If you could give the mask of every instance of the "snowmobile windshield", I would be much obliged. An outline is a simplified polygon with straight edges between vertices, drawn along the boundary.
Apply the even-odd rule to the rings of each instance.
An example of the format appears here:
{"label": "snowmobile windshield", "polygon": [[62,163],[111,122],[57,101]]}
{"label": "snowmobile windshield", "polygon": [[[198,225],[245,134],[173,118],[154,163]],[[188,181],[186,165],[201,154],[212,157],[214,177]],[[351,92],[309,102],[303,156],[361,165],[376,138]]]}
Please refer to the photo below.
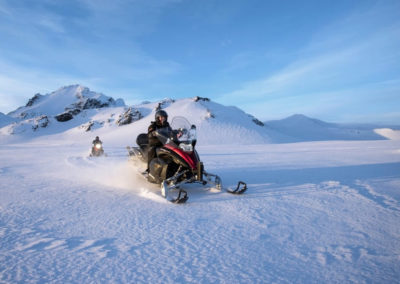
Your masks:
{"label": "snowmobile windshield", "polygon": [[179,148],[186,152],[192,152],[196,143],[197,138],[196,129],[195,125],[191,125],[186,118],[182,117],[174,117],[171,123],[171,125],[173,129],[175,140],[179,144]]}
{"label": "snowmobile windshield", "polygon": [[195,126],[190,124],[186,118],[182,117],[174,117],[172,120],[171,124],[172,130],[173,128],[177,135],[177,139],[181,142],[190,144],[197,139],[196,128]]}
{"label": "snowmobile windshield", "polygon": [[164,128],[160,128],[155,131],[156,136],[163,145],[168,144],[175,146],[173,147],[178,147],[187,152],[192,152],[196,143],[196,127],[188,122],[185,118],[181,117],[176,117],[172,120],[171,125],[173,130],[171,132],[171,129],[166,127]]}

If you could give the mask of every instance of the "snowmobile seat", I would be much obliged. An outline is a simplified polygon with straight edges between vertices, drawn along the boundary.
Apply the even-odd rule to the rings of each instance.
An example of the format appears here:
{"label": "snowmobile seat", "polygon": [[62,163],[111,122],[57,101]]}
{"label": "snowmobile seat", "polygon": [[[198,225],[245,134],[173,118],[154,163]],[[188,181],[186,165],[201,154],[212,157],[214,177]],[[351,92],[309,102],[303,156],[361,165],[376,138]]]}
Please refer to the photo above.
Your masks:
{"label": "snowmobile seat", "polygon": [[142,149],[148,148],[147,147],[149,143],[148,136],[148,135],[144,133],[142,133],[138,135],[136,140],[136,144]]}

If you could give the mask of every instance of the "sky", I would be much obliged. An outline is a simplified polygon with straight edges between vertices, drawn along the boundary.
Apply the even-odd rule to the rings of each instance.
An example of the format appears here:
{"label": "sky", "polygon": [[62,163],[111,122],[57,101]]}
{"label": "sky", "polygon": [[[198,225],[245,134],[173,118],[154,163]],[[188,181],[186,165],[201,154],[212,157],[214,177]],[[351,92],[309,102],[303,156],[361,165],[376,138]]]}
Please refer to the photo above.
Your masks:
{"label": "sky", "polygon": [[0,0],[0,112],[7,113],[25,104],[36,93],[46,94],[71,84],[80,84],[114,98],[123,98],[128,105],[169,98],[207,97],[221,104],[237,107],[263,121],[283,118],[295,114],[301,114],[331,122],[355,122],[400,124],[400,1],[341,0],[281,1],[257,0],[112,0]]}

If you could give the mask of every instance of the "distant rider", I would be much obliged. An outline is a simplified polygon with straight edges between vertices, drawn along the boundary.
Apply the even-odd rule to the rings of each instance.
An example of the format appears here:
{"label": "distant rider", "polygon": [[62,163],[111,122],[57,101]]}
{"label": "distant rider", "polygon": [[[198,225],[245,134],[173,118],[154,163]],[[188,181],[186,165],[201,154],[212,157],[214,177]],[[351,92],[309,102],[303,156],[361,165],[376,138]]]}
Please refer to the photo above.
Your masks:
{"label": "distant rider", "polygon": [[95,140],[93,140],[92,144],[94,145],[98,144],[102,144],[102,142],[99,138],[99,136],[96,136]]}
{"label": "distant rider", "polygon": [[166,128],[172,131],[172,129],[169,124],[167,120],[168,120],[168,115],[166,111],[162,110],[158,110],[155,114],[155,121],[151,122],[150,126],[148,128],[148,142],[149,140],[148,149],[148,156],[147,154],[148,162],[146,172],[149,173],[150,165],[151,160],[156,157],[156,148],[162,146],[162,144],[157,138],[155,135],[155,130],[162,128]]}

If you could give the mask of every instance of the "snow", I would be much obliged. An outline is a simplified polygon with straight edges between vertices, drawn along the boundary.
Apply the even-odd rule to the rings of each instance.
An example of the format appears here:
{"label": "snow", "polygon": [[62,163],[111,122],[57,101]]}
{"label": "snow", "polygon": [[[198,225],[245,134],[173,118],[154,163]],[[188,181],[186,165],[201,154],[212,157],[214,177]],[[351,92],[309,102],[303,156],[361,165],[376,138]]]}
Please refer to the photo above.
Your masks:
{"label": "snow", "polygon": [[233,145],[221,147],[214,145],[199,146],[198,150],[208,170],[219,174],[226,186],[234,186],[238,180],[247,181],[249,190],[242,196],[190,187],[188,191],[190,198],[185,205],[171,205],[160,196],[158,187],[142,180],[128,161],[123,148],[104,145],[109,157],[99,159],[87,158],[89,141],[79,141],[39,139],[32,142],[0,145],[0,180],[1,184],[0,209],[0,280],[13,283],[60,282],[210,283],[214,282],[235,283],[284,282],[358,282],[393,283],[398,281],[400,253],[400,144],[396,141],[362,141],[312,142],[283,144]]}
{"label": "snow", "polygon": [[[0,140],[17,141],[16,135],[28,139],[35,137],[64,133],[73,134],[79,137],[90,127],[91,131],[96,130],[101,134],[108,135],[111,130],[113,138],[118,134],[119,141],[132,141],[139,132],[145,132],[150,122],[153,118],[158,105],[168,112],[170,117],[185,115],[189,121],[198,127],[198,137],[201,145],[222,143],[227,144],[238,144],[242,145],[253,144],[337,140],[368,140],[391,139],[395,137],[387,131],[399,131],[399,126],[348,125],[328,123],[301,115],[296,115],[277,121],[268,121],[263,123],[234,106],[224,106],[204,98],[191,98],[176,100],[166,98],[159,102],[151,103],[147,102],[139,105],[132,106],[133,110],[140,113],[141,119],[132,125],[123,126],[123,130],[117,125],[119,118],[129,109],[121,99],[115,100],[102,94],[94,92],[81,85],[73,85],[65,87],[46,95],[36,94],[26,105],[6,115],[0,113]],[[56,117],[66,112],[73,114],[73,119],[62,122]],[[84,107],[89,100],[96,101],[97,104],[108,104],[108,107],[94,108],[95,104],[90,104]],[[387,128],[388,130],[383,132],[378,129]],[[222,142],[219,137],[223,137]]]}
{"label": "snow", "polygon": [[36,114],[36,115],[43,114],[52,115],[56,115],[61,113],[65,111],[65,108],[70,107],[81,100],[87,95],[91,97],[97,98],[101,97],[103,98],[106,96],[99,94],[95,93],[82,86],[78,85],[71,85],[73,86],[63,87],[56,91],[46,95],[42,95],[38,94],[36,99],[34,99],[36,96],[27,105],[16,110],[8,114],[9,116],[16,117],[26,114],[31,117]]}
{"label": "snow", "polygon": [[389,139],[394,140],[400,140],[400,130],[395,130],[387,128],[381,128],[379,129],[375,129],[375,132],[380,135]]}
{"label": "snow", "polygon": [[[157,102],[134,106],[145,116],[134,123],[120,127],[107,122],[90,132],[83,131],[80,125],[87,122],[83,117],[19,135],[0,133],[0,283],[343,283],[399,283],[400,275],[400,140],[396,138],[397,130],[375,130],[387,140],[335,140],[269,144],[280,136],[279,132],[268,131],[252,122],[252,118],[235,107],[225,107],[212,102],[187,100],[164,104],[170,118],[183,115],[197,125],[199,136],[197,148],[207,171],[220,175],[225,187],[234,187],[239,180],[247,182],[248,190],[240,196],[196,186],[188,186],[189,201],[182,205],[171,204],[161,197],[159,187],[145,182],[128,159],[125,146],[134,144],[136,135],[146,130],[153,117]],[[86,117],[97,121],[117,118],[125,107],[86,111]],[[91,142],[97,134],[102,140],[107,157],[88,158]]]}
{"label": "snow", "polygon": [[327,123],[317,119],[308,118],[307,116],[297,114],[281,120],[265,122],[268,127],[283,135],[272,141],[280,143],[285,142],[323,141],[330,140],[375,140],[384,139],[385,136],[373,130],[378,126],[370,125],[359,125]]}

